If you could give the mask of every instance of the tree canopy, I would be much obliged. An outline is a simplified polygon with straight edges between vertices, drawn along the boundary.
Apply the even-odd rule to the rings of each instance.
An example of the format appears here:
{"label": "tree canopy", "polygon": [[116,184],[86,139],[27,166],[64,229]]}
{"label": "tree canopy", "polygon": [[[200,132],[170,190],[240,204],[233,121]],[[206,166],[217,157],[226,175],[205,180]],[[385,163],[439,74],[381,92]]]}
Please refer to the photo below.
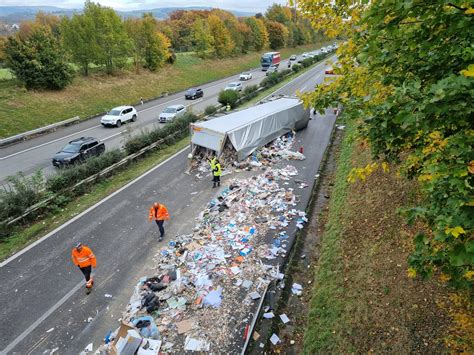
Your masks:
{"label": "tree canopy", "polygon": [[[311,21],[314,27],[323,31],[330,37],[342,36],[348,39],[338,49],[338,66],[334,71],[341,75],[328,85],[321,85],[312,93],[304,95],[305,102],[319,109],[340,104],[344,105],[346,116],[359,122],[361,136],[368,140],[375,158],[396,163],[403,175],[419,182],[423,201],[405,211],[410,222],[421,220],[429,227],[428,231],[418,234],[414,241],[415,248],[409,259],[409,275],[431,276],[436,271],[441,278],[461,287],[471,287],[474,274],[474,200],[473,196],[474,156],[473,82],[474,70],[474,8],[461,1],[448,2],[437,0],[422,3],[413,0],[395,1],[352,2],[343,0],[319,1],[301,0],[298,4]],[[349,178],[364,177],[372,167],[355,169]]]}

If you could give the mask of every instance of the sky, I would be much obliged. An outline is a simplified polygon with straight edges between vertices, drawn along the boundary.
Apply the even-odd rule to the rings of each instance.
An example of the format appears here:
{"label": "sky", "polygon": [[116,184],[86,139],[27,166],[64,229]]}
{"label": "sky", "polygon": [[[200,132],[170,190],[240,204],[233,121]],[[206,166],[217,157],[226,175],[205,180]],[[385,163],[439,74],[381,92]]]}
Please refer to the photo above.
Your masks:
{"label": "sky", "polygon": [[[287,5],[287,0],[211,0],[207,1],[203,0],[168,0],[164,1],[150,0],[94,0],[102,5],[111,7],[117,10],[137,10],[157,8],[168,7],[177,7],[200,6],[212,7],[250,12],[264,12],[272,3],[278,3],[283,5]],[[0,0],[0,6],[54,6],[64,8],[82,8],[84,1],[78,0]]]}

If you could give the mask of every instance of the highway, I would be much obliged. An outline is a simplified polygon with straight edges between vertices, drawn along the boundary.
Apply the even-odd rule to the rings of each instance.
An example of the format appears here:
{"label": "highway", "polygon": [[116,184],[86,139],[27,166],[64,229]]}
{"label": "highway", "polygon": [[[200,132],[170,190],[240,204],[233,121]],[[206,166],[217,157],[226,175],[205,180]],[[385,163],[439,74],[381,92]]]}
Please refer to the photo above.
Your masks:
{"label": "highway", "polygon": [[[196,112],[203,112],[206,106],[217,104],[217,98],[220,91],[224,89],[227,84],[234,81],[239,81],[239,74],[204,85],[200,86],[204,92],[204,97],[196,100],[185,100],[184,91],[162,98],[151,101],[137,107],[138,117],[137,122],[124,124],[120,128],[112,127],[102,127],[99,116],[72,126],[61,128],[54,132],[0,149],[0,183],[6,183],[6,178],[21,171],[28,176],[41,169],[45,175],[54,174],[56,170],[51,163],[51,159],[68,141],[84,136],[91,136],[102,140],[108,149],[122,146],[124,142],[129,136],[139,132],[143,129],[150,128],[161,124],[157,122],[158,116],[168,105],[181,104],[186,105],[188,110]],[[260,83],[265,77],[265,72],[259,69],[252,70],[253,79],[243,82],[244,87]],[[286,69],[289,61],[282,61],[279,70]],[[294,94],[295,90],[288,93]]]}
{"label": "highway", "polygon": [[[194,227],[194,219],[209,200],[215,197],[217,190],[211,189],[208,179],[198,180],[184,173],[189,146],[97,204],[77,216],[72,216],[69,221],[20,252],[0,264],[0,302],[2,306],[0,313],[0,353],[43,354],[54,350],[61,354],[78,353],[91,341],[95,349],[109,330],[115,329],[137,281],[142,275],[152,275],[153,257],[159,250],[156,225],[147,223],[148,208],[155,201],[162,201],[170,210],[171,220],[165,224],[166,231],[165,242],[175,235],[188,232]],[[307,129],[298,134],[299,144],[305,147],[306,160],[292,163],[303,172],[301,177],[311,182],[328,145],[335,118],[329,109],[323,117],[317,116],[312,119]],[[97,256],[98,264],[95,289],[91,295],[85,295],[82,273],[71,264],[70,255],[71,249],[76,241],[89,245]],[[310,91],[323,80],[325,64],[321,63],[278,90],[277,94],[293,94],[297,91]],[[185,102],[177,95],[140,111],[138,126],[147,120],[151,123],[162,108],[171,102]],[[58,149],[52,147],[60,137],[40,137],[29,152],[53,152]],[[92,132],[103,139],[122,130],[98,128],[96,122],[87,122],[90,131],[71,133],[81,135]],[[298,208],[305,209],[311,190],[306,188],[301,194],[306,194]],[[229,79],[211,85],[217,93]],[[107,140],[109,145],[113,141],[119,144],[120,139],[118,135]],[[199,104],[206,106],[213,99],[205,97]],[[19,152],[10,159],[23,155],[25,160],[31,154]],[[49,156],[44,158],[43,163],[49,163]],[[205,87],[205,94],[212,89]],[[223,187],[228,178],[224,176]]]}

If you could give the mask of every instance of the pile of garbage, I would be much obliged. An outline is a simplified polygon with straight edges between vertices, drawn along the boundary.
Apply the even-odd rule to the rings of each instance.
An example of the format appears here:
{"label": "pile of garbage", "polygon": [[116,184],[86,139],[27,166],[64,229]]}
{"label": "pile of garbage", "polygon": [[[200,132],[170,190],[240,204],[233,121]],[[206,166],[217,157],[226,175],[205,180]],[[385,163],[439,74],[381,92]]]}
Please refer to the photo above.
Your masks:
{"label": "pile of garbage", "polygon": [[[282,160],[304,160],[306,156],[301,152],[292,150],[296,139],[296,133],[292,131],[274,140],[265,146],[259,148],[250,156],[245,160],[238,162],[237,155],[235,150],[228,140],[219,158],[221,165],[224,169],[223,175],[230,174],[233,167],[236,172],[243,170],[252,170],[256,168],[269,167]],[[188,169],[194,172],[196,178],[199,179],[206,175],[210,175],[209,161],[214,151],[202,150],[195,151],[195,153]]]}
{"label": "pile of garbage", "polygon": [[[100,350],[118,354],[133,354],[135,350],[140,354],[156,354],[160,352],[208,351],[229,353],[240,349],[242,340],[249,336],[248,331],[259,301],[271,281],[284,279],[279,270],[278,257],[286,255],[289,246],[287,230],[291,222],[301,229],[307,221],[305,213],[294,208],[299,199],[289,181],[299,174],[297,169],[289,165],[282,168],[267,168],[262,174],[246,179],[233,179],[217,198],[211,201],[201,213],[191,234],[178,236],[168,243],[154,258],[156,269],[154,276],[142,278],[136,286],[126,311],[123,315],[121,327],[109,337],[108,342]],[[270,157],[274,149],[269,147],[262,151]],[[283,141],[277,144],[288,144]]]}

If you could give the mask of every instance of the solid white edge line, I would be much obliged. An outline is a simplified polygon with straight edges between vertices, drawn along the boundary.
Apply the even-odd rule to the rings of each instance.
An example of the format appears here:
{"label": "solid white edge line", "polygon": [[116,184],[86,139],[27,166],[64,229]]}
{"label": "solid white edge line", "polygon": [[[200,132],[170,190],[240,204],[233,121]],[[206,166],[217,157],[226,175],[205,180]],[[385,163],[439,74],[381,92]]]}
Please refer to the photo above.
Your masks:
{"label": "solid white edge line", "polygon": [[55,311],[71,297],[79,288],[83,287],[84,282],[81,282],[72,289],[55,304],[50,308],[39,318],[33,323],[22,333],[17,337],[0,352],[0,354],[6,354],[12,350],[25,338],[33,331],[48,317]]}
{"label": "solid white edge line", "polygon": [[[21,255],[48,238],[60,230],[95,208],[101,204],[114,196],[150,173],[162,165],[181,153],[185,150],[189,148],[189,144],[188,146],[184,148],[158,165],[132,181],[115,192],[91,207],[84,211],[56,229],[52,231],[45,236],[41,238],[7,259],[0,263],[0,268],[3,267],[16,258]],[[317,65],[311,70],[294,79],[297,79],[326,63],[322,62]],[[293,80],[288,83],[282,87],[277,90],[277,91],[281,90],[291,83]]]}
{"label": "solid white edge line", "polygon": [[44,236],[20,251],[10,257],[4,261],[0,263],[0,268],[4,267],[9,263],[28,251],[58,232],[67,226],[91,211],[135,183],[154,171],[166,163],[186,150],[189,149],[190,145],[188,145],[168,158],[164,161],[133,180],[116,191],[87,209]]}

